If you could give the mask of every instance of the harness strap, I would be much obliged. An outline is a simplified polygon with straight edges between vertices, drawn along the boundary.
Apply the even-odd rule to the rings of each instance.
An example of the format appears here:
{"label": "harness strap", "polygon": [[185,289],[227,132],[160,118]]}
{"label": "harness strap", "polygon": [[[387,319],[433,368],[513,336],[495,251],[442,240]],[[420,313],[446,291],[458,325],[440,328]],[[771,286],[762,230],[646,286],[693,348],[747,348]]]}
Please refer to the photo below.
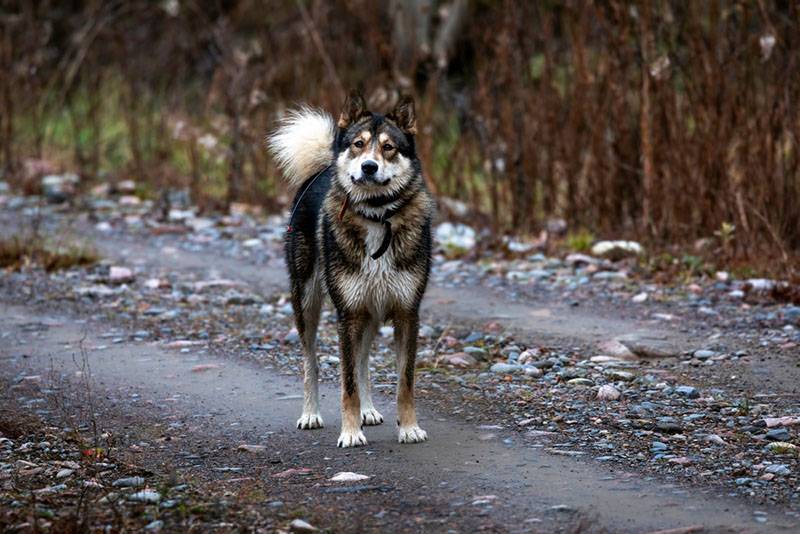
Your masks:
{"label": "harness strap", "polygon": [[[371,259],[376,260],[386,253],[391,244],[393,236],[392,228],[389,219],[397,213],[402,206],[395,208],[386,210],[382,216],[376,216],[354,211],[355,215],[372,222],[381,223],[384,228],[384,233],[382,241],[379,247],[374,253],[370,255]],[[399,194],[396,199],[389,196],[378,197],[379,203],[376,202],[374,206],[368,199],[367,202],[371,207],[378,207],[397,200],[399,198]],[[339,216],[340,221],[342,219],[350,204],[350,196],[346,194]]]}

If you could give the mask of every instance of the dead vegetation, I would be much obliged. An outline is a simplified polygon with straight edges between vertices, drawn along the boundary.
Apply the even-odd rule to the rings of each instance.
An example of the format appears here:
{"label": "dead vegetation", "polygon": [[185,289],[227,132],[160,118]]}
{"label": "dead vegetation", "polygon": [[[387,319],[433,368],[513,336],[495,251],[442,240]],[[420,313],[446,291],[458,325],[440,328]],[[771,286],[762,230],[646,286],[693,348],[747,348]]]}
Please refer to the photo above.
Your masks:
{"label": "dead vegetation", "polygon": [[49,272],[84,266],[92,265],[98,261],[98,256],[94,250],[86,246],[79,244],[50,243],[42,238],[24,238],[16,237],[0,238],[0,268],[14,270],[19,270],[31,267],[39,267]]}
{"label": "dead vegetation", "polygon": [[467,202],[471,221],[483,221],[499,231],[538,232],[552,217],[565,218],[573,230],[587,229],[597,236],[625,235],[645,239],[654,246],[690,245],[700,238],[715,240],[729,262],[748,262],[791,273],[800,247],[800,124],[798,59],[800,12],[794,3],[747,0],[728,2],[570,2],[480,2],[464,0],[259,2],[243,0],[210,6],[191,0],[183,2],[90,2],[70,7],[23,3],[0,12],[5,37],[0,45],[0,68],[8,74],[0,82],[0,155],[5,178],[27,189],[43,160],[58,168],[79,169],[86,182],[134,178],[153,197],[168,188],[189,188],[195,201],[210,210],[241,200],[273,207],[286,204],[285,192],[261,144],[264,134],[286,107],[304,100],[334,111],[349,86],[363,86],[375,107],[388,107],[401,91],[416,95],[424,123],[418,145],[431,186],[438,194]]}

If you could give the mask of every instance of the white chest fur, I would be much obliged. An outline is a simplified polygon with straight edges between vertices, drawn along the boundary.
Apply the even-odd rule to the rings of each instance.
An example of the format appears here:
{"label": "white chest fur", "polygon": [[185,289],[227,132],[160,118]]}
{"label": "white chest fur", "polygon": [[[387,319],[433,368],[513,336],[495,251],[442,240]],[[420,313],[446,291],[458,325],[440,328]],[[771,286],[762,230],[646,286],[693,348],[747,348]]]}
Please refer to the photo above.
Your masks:
{"label": "white chest fur", "polygon": [[354,310],[365,308],[380,320],[384,319],[388,310],[395,305],[407,307],[413,303],[416,291],[417,281],[413,275],[406,271],[398,271],[395,267],[393,251],[391,246],[379,259],[373,259],[369,256],[379,249],[384,237],[384,229],[382,224],[369,222],[365,244],[367,254],[363,259],[360,272],[339,278],[339,289],[347,307]]}

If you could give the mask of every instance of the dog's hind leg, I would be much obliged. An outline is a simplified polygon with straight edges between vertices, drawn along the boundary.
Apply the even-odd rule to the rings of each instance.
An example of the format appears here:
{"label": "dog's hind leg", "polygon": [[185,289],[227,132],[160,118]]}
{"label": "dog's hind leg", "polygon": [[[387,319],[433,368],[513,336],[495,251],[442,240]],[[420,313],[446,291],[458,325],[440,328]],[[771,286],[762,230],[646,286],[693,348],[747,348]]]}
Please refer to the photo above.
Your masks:
{"label": "dog's hind leg", "polygon": [[397,358],[397,365],[398,385],[397,390],[398,442],[403,443],[415,443],[425,441],[428,434],[418,426],[415,408],[414,391],[415,366],[419,320],[416,312],[399,315],[394,321]]}
{"label": "dog's hind leg", "polygon": [[361,420],[360,401],[356,367],[358,354],[366,328],[370,320],[366,315],[353,315],[340,312],[338,326],[341,361],[341,402],[342,424],[341,433],[336,444],[340,447],[351,447],[368,444],[361,429]]}
{"label": "dog's hind leg", "polygon": [[319,280],[315,273],[302,287],[299,283],[292,290],[293,304],[297,329],[303,346],[304,356],[304,391],[303,412],[297,423],[297,427],[301,429],[311,429],[323,427],[323,420],[319,411],[318,360],[316,352],[317,338],[317,332],[321,310],[322,296]]}
{"label": "dog's hind leg", "polygon": [[358,358],[357,367],[358,389],[360,401],[360,411],[362,424],[370,426],[373,425],[380,425],[383,421],[383,417],[375,408],[371,396],[371,387],[369,369],[369,355],[370,349],[378,330],[379,324],[376,320],[370,320],[366,326],[362,335],[357,357]]}

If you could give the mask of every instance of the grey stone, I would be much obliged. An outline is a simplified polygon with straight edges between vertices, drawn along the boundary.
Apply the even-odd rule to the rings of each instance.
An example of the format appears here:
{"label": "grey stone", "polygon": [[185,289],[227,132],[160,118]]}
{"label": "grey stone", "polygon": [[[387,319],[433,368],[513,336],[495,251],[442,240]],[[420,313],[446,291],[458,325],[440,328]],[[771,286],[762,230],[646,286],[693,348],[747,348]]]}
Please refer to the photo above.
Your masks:
{"label": "grey stone", "polygon": [[504,374],[522,372],[524,369],[522,365],[503,363],[495,363],[490,367],[490,371],[496,373],[506,373]]}
{"label": "grey stone", "polygon": [[766,439],[770,441],[788,441],[790,438],[790,434],[787,428],[778,428],[770,430],[766,433]]}
{"label": "grey stone", "polygon": [[695,387],[689,386],[679,386],[674,389],[675,393],[687,398],[694,399],[699,397],[700,395],[699,391]]}

